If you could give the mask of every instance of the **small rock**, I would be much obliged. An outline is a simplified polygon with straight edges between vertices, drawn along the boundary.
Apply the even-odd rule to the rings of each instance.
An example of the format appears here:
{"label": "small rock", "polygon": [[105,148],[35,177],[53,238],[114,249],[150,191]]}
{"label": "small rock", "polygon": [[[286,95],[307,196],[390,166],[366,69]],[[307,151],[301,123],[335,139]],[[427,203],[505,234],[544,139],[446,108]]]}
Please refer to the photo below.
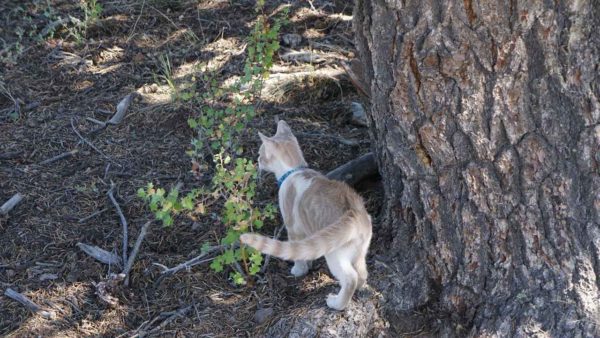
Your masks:
{"label": "small rock", "polygon": [[364,108],[361,103],[356,102],[352,102],[351,104],[352,118],[352,123],[362,126],[368,126],[367,122],[366,113]]}
{"label": "small rock", "polygon": [[265,308],[257,310],[254,316],[254,321],[259,324],[262,324],[272,316],[274,311],[273,308]]}
{"label": "small rock", "polygon": [[302,41],[302,37],[300,35],[296,34],[285,34],[282,36],[282,40],[283,44],[293,48],[297,47],[301,42]]}

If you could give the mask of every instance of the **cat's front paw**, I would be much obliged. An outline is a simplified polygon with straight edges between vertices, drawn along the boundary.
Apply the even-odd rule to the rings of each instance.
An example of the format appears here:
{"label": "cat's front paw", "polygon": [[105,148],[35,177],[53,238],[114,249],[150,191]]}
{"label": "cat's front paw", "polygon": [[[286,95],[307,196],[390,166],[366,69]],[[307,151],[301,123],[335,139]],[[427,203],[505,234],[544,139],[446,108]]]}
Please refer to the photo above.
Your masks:
{"label": "cat's front paw", "polygon": [[309,269],[308,268],[307,264],[300,264],[296,263],[292,268],[291,270],[291,274],[295,277],[300,277],[306,275]]}
{"label": "cat's front paw", "polygon": [[326,302],[329,308],[340,311],[344,309],[347,304],[342,304],[344,303],[340,301],[340,297],[334,294],[329,294]]}

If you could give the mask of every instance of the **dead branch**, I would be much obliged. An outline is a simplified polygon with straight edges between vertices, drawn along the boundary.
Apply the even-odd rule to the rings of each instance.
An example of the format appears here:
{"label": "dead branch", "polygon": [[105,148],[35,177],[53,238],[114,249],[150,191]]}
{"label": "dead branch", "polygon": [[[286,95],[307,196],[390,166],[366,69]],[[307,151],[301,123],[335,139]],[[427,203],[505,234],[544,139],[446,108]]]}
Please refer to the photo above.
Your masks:
{"label": "dead branch", "polygon": [[56,314],[52,311],[45,310],[39,305],[30,300],[29,298],[17,292],[10,288],[7,288],[4,293],[5,296],[10,298],[20,303],[33,313],[39,314],[46,319],[52,319],[56,318]]}
{"label": "dead branch", "polygon": [[119,215],[122,226],[123,232],[123,245],[122,254],[123,262],[127,262],[128,258],[127,254],[128,242],[128,224],[126,219],[120,207],[113,194],[114,189],[115,185],[111,180],[111,187],[107,193],[116,210]]}
{"label": "dead branch", "polygon": [[326,174],[328,178],[345,182],[350,185],[354,185],[365,178],[378,175],[378,167],[372,152],[370,152],[339,167]]}
{"label": "dead branch", "polygon": [[87,119],[101,126],[90,132],[90,134],[94,134],[100,132],[106,128],[110,125],[116,125],[120,124],[123,119],[124,118],[131,103],[135,98],[138,94],[134,92],[129,94],[122,99],[117,106],[115,114],[111,118],[111,119],[105,122],[103,122],[93,119],[89,118]]}
{"label": "dead branch", "polygon": [[121,273],[122,274],[110,274],[107,280],[92,284],[96,287],[96,294],[102,301],[106,302],[109,306],[115,307],[118,303],[118,299],[110,295],[110,291],[115,288],[117,284],[125,278],[125,275]]}
{"label": "dead branch", "polygon": [[150,220],[143,225],[140,231],[140,233],[135,243],[134,247],[128,260],[122,273],[125,274],[125,286],[129,286],[129,273],[132,267],[140,247],[149,227],[154,221]]}
{"label": "dead branch", "polygon": [[291,50],[280,55],[280,58],[285,61],[290,62],[310,63],[313,64],[321,63],[325,61],[325,59],[322,55],[309,51],[295,51]]}
{"label": "dead branch", "polygon": [[[178,317],[182,317],[186,315],[193,307],[193,305],[188,305],[190,306],[185,306],[175,311],[165,312],[160,314],[146,325],[141,326],[139,330],[138,328],[138,333],[132,336],[132,338],[143,337],[159,332],[161,330]],[[145,326],[148,327],[160,319],[165,317],[168,316],[168,317],[155,327],[149,330],[141,328]]]}
{"label": "dead branch", "polygon": [[72,117],[71,120],[71,125],[72,129],[79,138],[85,143],[101,155],[106,159],[112,162],[112,159],[105,154],[91,143],[90,141],[85,138],[79,133],[74,125],[74,121]]}
{"label": "dead branch", "polygon": [[87,216],[80,219],[78,220],[80,221],[77,222],[82,223],[104,212],[108,210],[109,209],[105,208],[97,211]]}
{"label": "dead branch", "polygon": [[20,150],[17,151],[4,153],[0,154],[0,160],[8,160],[17,158],[22,155],[24,151]]}
{"label": "dead branch", "polygon": [[107,251],[101,248],[83,243],[77,243],[76,245],[83,251],[90,256],[103,263],[110,265],[121,266],[121,258],[117,255],[113,253]]}
{"label": "dead branch", "polygon": [[222,249],[224,246],[215,246],[195,257],[189,260],[179,264],[172,268],[166,268],[161,264],[153,263],[153,265],[156,265],[162,268],[161,275],[166,276],[171,275],[179,271],[184,270],[189,270],[193,266],[212,260],[212,258],[202,260],[211,253],[218,249]]}
{"label": "dead branch", "polygon": [[73,150],[66,152],[60,154],[45,160],[37,164],[40,165],[44,165],[48,164],[61,160],[65,158],[70,157],[78,153],[79,150],[77,149],[73,149]]}
{"label": "dead branch", "polygon": [[0,207],[0,215],[5,215],[13,209],[16,205],[22,201],[23,197],[20,193],[17,193],[14,195],[6,202]]}

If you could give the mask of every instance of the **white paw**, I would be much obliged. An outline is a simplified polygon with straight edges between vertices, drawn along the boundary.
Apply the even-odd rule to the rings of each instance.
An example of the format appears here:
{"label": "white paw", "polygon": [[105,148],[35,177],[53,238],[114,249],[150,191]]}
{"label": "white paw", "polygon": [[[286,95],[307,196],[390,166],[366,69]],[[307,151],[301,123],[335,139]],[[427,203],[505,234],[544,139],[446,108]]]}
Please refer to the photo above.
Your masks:
{"label": "white paw", "polygon": [[308,266],[305,264],[295,264],[292,268],[291,270],[291,274],[296,277],[300,277],[305,275],[308,271]]}
{"label": "white paw", "polygon": [[340,311],[344,309],[346,304],[339,304],[341,303],[339,298],[337,295],[333,294],[329,294],[326,302],[329,308]]}

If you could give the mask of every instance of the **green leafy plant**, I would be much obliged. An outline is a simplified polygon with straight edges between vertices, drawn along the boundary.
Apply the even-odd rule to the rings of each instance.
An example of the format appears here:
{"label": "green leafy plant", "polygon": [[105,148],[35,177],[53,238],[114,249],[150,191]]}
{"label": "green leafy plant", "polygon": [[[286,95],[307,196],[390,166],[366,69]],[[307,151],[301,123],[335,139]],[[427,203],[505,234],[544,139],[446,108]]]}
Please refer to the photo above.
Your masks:
{"label": "green leafy plant", "polygon": [[173,223],[173,216],[178,214],[185,210],[192,211],[195,206],[195,199],[199,194],[199,190],[193,190],[184,197],[180,197],[178,187],[173,188],[167,193],[163,188],[155,188],[152,183],[148,183],[147,188],[138,188],[137,195],[149,204],[149,208],[155,215],[156,219],[162,221],[164,226],[171,226]]}
{"label": "green leafy plant", "polygon": [[[258,1],[257,8],[258,17],[248,39],[247,52],[243,76],[233,86],[219,86],[217,79],[209,74],[204,74],[203,79],[208,88],[202,95],[197,95],[200,106],[199,114],[188,119],[188,124],[195,132],[195,136],[191,141],[191,148],[187,153],[191,157],[193,170],[201,174],[212,173],[211,187],[205,191],[195,190],[190,196],[184,207],[178,196],[150,186],[145,189],[140,189],[139,195],[150,203],[150,207],[157,217],[167,223],[172,223],[172,217],[183,209],[190,210],[194,204],[196,213],[203,214],[207,213],[204,203],[208,200],[211,206],[220,206],[219,220],[224,229],[224,235],[218,241],[223,249],[220,254],[214,258],[210,266],[215,272],[221,272],[230,267],[230,278],[236,284],[245,284],[248,275],[252,276],[260,271],[263,260],[261,253],[249,247],[239,245],[239,238],[241,234],[261,228],[267,220],[275,219],[277,208],[271,204],[257,206],[255,201],[258,173],[257,165],[247,157],[239,141],[248,131],[248,123],[255,117],[257,108],[260,103],[260,94],[263,83],[273,65],[273,58],[279,46],[278,35],[288,13],[287,6],[276,16],[263,14],[264,1]],[[175,82],[168,80],[166,74],[172,74],[169,68],[163,66],[166,82],[175,89]],[[202,249],[207,250],[211,244],[205,243]]]}
{"label": "green leafy plant", "polygon": [[99,19],[103,9],[102,5],[96,0],[80,0],[80,8],[82,9],[84,16],[83,20],[78,19],[70,16],[71,21],[75,26],[68,28],[69,36],[73,37],[77,43],[82,43],[86,37],[87,32],[91,25],[95,24]]}

